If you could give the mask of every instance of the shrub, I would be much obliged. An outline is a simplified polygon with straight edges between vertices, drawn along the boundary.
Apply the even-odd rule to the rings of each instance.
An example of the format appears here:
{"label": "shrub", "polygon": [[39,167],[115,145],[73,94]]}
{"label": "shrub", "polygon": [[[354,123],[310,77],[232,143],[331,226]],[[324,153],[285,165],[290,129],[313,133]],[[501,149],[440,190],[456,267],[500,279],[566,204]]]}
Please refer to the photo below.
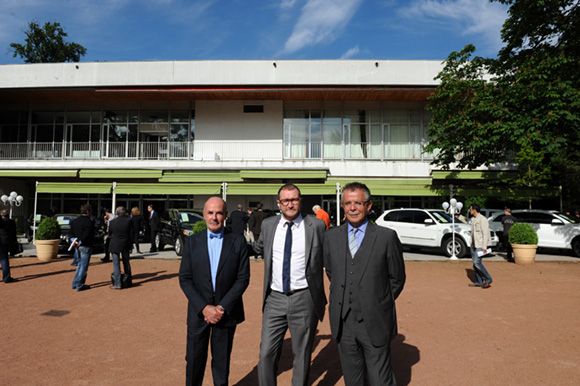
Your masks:
{"label": "shrub", "polygon": [[40,224],[36,232],[35,237],[38,240],[50,240],[59,239],[61,234],[61,228],[59,224],[55,218],[51,217],[46,217]]}
{"label": "shrub", "polygon": [[205,231],[207,228],[207,226],[205,221],[199,221],[195,223],[192,230],[193,230],[193,234],[200,233],[198,232]]}
{"label": "shrub", "polygon": [[538,244],[538,237],[536,232],[530,224],[526,223],[516,223],[510,228],[509,235],[509,244],[519,244],[534,245]]}

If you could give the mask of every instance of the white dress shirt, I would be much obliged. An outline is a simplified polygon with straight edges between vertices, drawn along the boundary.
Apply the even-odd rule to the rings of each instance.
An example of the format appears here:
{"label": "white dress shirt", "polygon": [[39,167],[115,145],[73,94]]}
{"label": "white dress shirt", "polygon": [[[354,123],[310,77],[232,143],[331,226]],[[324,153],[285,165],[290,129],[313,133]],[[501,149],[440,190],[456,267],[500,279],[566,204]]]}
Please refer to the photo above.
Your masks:
{"label": "white dress shirt", "polygon": [[[293,291],[308,288],[308,284],[305,276],[306,272],[305,227],[303,218],[301,215],[293,221],[292,232],[292,249],[290,269],[290,290]],[[282,281],[283,273],[284,248],[287,230],[286,225],[287,219],[282,215],[275,232],[272,255],[272,272],[271,289],[278,292],[283,292],[283,285]]]}

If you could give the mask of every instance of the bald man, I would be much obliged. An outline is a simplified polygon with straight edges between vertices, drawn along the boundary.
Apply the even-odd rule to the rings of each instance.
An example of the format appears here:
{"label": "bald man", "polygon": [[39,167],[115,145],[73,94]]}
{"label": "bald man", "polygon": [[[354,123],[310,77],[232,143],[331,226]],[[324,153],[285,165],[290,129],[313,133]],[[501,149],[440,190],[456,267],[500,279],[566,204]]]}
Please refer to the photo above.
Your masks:
{"label": "bald man", "polygon": [[212,197],[205,202],[203,214],[208,229],[186,238],[179,274],[180,285],[188,300],[186,366],[186,385],[202,385],[208,354],[208,343],[211,344],[212,356],[211,362],[214,385],[228,385],[230,359],[236,326],[245,320],[242,296],[249,283],[250,274],[247,244],[243,235],[225,231],[224,222],[227,215],[226,203],[220,197]]}

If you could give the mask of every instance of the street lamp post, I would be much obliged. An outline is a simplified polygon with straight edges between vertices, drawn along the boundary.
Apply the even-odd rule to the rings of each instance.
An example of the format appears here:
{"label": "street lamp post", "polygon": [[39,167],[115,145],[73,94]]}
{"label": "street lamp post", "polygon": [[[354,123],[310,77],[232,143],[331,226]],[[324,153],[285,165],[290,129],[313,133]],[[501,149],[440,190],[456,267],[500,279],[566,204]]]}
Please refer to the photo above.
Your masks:
{"label": "street lamp post", "polygon": [[22,203],[24,199],[21,195],[14,191],[12,191],[9,196],[3,194],[0,198],[4,205],[10,205],[10,213],[9,217],[12,218],[12,207],[14,206],[19,207]]}
{"label": "street lamp post", "polygon": [[455,198],[451,198],[449,203],[445,201],[442,205],[444,211],[450,215],[452,219],[452,254],[450,258],[452,260],[459,260],[456,254],[455,231],[455,214],[459,214],[463,206],[462,202],[458,202]]}

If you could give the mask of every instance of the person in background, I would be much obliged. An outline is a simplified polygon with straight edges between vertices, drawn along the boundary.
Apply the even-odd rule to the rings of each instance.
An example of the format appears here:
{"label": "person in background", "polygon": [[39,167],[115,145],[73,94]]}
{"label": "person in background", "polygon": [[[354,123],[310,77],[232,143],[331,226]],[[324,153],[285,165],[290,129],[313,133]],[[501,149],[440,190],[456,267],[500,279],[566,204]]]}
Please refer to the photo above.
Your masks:
{"label": "person in background", "polygon": [[491,276],[483,264],[482,257],[487,253],[487,249],[490,244],[490,234],[488,221],[484,216],[480,214],[480,206],[476,204],[472,204],[469,209],[469,211],[472,217],[471,222],[471,253],[474,271],[476,279],[474,283],[468,285],[476,287],[480,287],[485,289],[490,288],[492,281],[492,277]]}
{"label": "person in background", "polygon": [[9,283],[19,281],[11,276],[9,258],[9,254],[10,246],[15,242],[17,242],[16,233],[16,226],[15,221],[9,218],[9,212],[7,209],[3,209],[0,213],[1,218],[0,221],[0,262],[3,274],[2,279],[4,283]]}
{"label": "person in background", "polygon": [[149,204],[148,209],[149,215],[148,222],[150,230],[150,238],[151,236],[150,245],[150,252],[157,252],[156,244],[155,244],[160,222],[160,218],[158,213],[154,209],[153,204]]}
{"label": "person in background", "polygon": [[513,250],[511,245],[509,242],[509,232],[511,228],[518,220],[511,214],[511,208],[505,207],[504,215],[501,221],[503,230],[502,235],[502,243],[506,249],[506,258],[508,262],[515,262],[512,256]]}
{"label": "person in background", "polygon": [[212,197],[205,202],[203,214],[208,230],[187,237],[179,271],[179,283],[188,300],[186,364],[186,386],[202,386],[208,354],[208,342],[211,346],[211,366],[214,385],[227,385],[230,371],[230,360],[236,326],[245,320],[242,296],[249,284],[250,272],[247,243],[243,235],[224,230],[224,222],[227,215],[226,203],[219,197]]}
{"label": "person in background", "polygon": [[110,252],[112,256],[113,264],[113,285],[110,286],[111,289],[122,289],[120,264],[120,260],[122,260],[124,274],[127,275],[127,282],[131,284],[132,276],[130,262],[130,251],[132,247],[132,241],[133,225],[131,220],[127,215],[126,209],[120,205],[116,210],[116,215],[114,219],[110,221],[109,227],[109,231],[111,239],[110,248]]}
{"label": "person in background", "polygon": [[328,230],[330,226],[330,217],[328,213],[318,205],[314,205],[312,209],[316,217],[324,222],[326,226],[326,230]]}
{"label": "person in background", "polygon": [[108,208],[104,209],[105,214],[103,217],[105,229],[105,244],[104,248],[105,256],[100,260],[103,262],[109,262],[110,260],[110,253],[109,249],[110,245],[111,238],[110,240],[109,227],[110,221],[112,221],[115,217],[115,216]]}
{"label": "person in background", "polygon": [[[267,213],[264,212],[262,203],[258,203],[256,210],[254,210],[250,216],[248,221],[249,229],[252,234],[252,237],[254,241],[258,240],[261,233],[261,226],[264,219],[268,217]],[[262,256],[259,254],[255,257],[259,258]]]}
{"label": "person in background", "polygon": [[79,291],[90,289],[90,286],[85,284],[92,251],[92,247],[94,239],[95,231],[94,222],[91,220],[92,208],[91,204],[84,204],[81,208],[81,215],[72,221],[71,225],[70,234],[71,239],[76,239],[73,243],[73,247],[78,249],[79,261],[72,284],[72,288],[78,292]]}
{"label": "person in background", "polygon": [[132,234],[132,241],[136,249],[136,253],[141,254],[139,242],[139,238],[140,232],[143,226],[143,217],[140,212],[138,207],[133,207],[131,210]]}
{"label": "person in background", "polygon": [[229,226],[230,226],[232,232],[237,233],[244,235],[244,230],[245,232],[247,221],[248,223],[249,218],[245,211],[243,210],[243,206],[240,204],[237,205],[237,210],[233,211],[232,212],[229,217],[230,222]]}

